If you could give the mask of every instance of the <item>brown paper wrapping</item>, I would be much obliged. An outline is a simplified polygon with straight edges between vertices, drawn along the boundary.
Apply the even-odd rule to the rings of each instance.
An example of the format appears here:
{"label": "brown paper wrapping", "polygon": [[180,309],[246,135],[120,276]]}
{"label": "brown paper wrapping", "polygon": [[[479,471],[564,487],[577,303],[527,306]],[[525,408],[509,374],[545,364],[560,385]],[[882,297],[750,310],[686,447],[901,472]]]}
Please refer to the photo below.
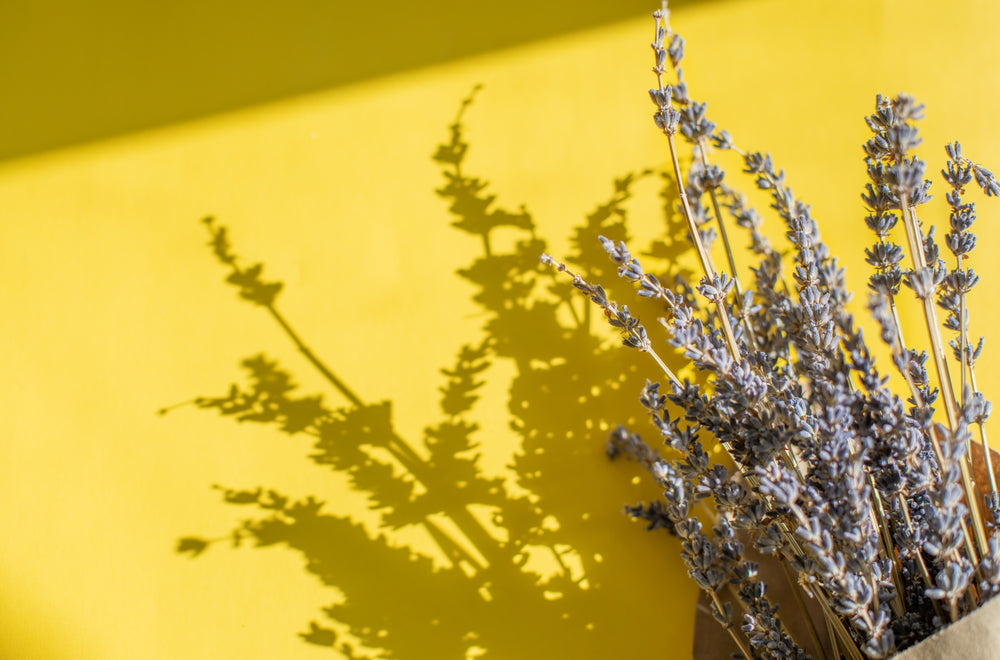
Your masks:
{"label": "brown paper wrapping", "polygon": [[1000,598],[993,598],[975,611],[931,637],[895,656],[895,660],[1000,660]]}

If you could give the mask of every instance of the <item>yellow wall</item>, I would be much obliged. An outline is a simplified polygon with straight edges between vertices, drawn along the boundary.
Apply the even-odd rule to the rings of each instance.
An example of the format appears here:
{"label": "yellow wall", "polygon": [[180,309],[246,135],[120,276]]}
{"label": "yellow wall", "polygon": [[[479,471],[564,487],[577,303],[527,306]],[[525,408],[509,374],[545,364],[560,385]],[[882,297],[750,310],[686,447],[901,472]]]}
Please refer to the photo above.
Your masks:
{"label": "yellow wall", "polygon": [[[311,439],[187,406],[157,417],[159,408],[201,395],[224,396],[230,382],[244,383],[239,361],[262,352],[288,368],[304,395],[321,392],[331,408],[347,404],[307,363],[264,310],[239,301],[209,251],[202,217],[211,214],[230,229],[236,252],[286,284],[277,306],[314,351],[368,404],[391,400],[396,432],[418,446],[424,428],[441,422],[438,390],[461,345],[479,343],[487,316],[472,298],[477,289],[455,273],[482,255],[481,242],[451,227],[439,166],[430,158],[474,83],[486,86],[464,117],[470,149],[464,170],[489,180],[500,205],[515,211],[524,203],[553,253],[567,254],[571,228],[612,195],[612,178],[663,162],[664,148],[649,117],[651,19],[640,18],[216,116],[0,163],[0,283],[7,428],[1,447],[0,656],[14,658],[291,658],[332,657],[297,637],[338,595],[307,568],[302,553],[282,547],[232,549],[220,542],[192,561],[174,551],[180,537],[221,538],[246,518],[267,514],[225,504],[213,484],[318,497],[329,515],[347,517],[426,552],[427,537],[415,528],[377,530],[377,517],[342,475],[309,461]],[[936,172],[944,142],[960,138],[972,158],[1000,168],[1000,134],[994,128],[1000,53],[1000,8],[991,3],[759,1],[699,4],[675,13],[673,24],[688,40],[687,72],[693,96],[709,100],[712,118],[751,148],[769,149],[799,195],[808,201],[861,298],[864,278],[861,141],[875,92],[909,91],[927,104],[924,152]],[[603,432],[583,433],[590,405],[594,420],[614,421],[599,401],[576,401],[594,383],[627,369],[636,356],[615,352],[590,365],[578,349],[538,342],[579,368],[579,382],[563,369],[553,399],[566,405],[531,413],[507,408],[516,363],[498,359],[473,413],[485,473],[503,475],[526,434],[509,427],[524,418],[543,428],[580,429],[570,438],[557,434],[531,462],[543,474],[530,485],[560,529],[541,536],[567,551],[571,578],[587,577],[589,589],[569,592],[552,606],[522,580],[492,585],[493,605],[482,605],[439,555],[432,574],[425,564],[390,561],[377,540],[344,548],[352,578],[386,607],[355,611],[359,617],[420,620],[431,609],[483,633],[499,657],[603,657],[618,644],[624,657],[684,657],[689,647],[694,594],[671,538],[644,532],[620,514],[620,505],[656,495],[628,464],[608,464],[602,453]],[[972,301],[972,331],[988,333],[999,317],[989,298],[1000,278],[991,247],[999,242],[995,205],[981,203],[973,265],[986,282]],[[636,185],[630,220],[640,244],[657,234],[657,185],[648,179]],[[428,659],[455,642],[429,626],[406,633],[423,642]],[[980,368],[985,392],[995,391],[998,353],[989,343]],[[319,547],[348,545],[319,526],[299,540]],[[548,386],[535,376],[521,383],[533,393]],[[450,609],[432,595],[462,593]],[[529,568],[552,571],[538,550]],[[628,382],[643,382],[646,364]],[[533,366],[522,348],[521,370]],[[518,575],[505,565],[495,575]]]}

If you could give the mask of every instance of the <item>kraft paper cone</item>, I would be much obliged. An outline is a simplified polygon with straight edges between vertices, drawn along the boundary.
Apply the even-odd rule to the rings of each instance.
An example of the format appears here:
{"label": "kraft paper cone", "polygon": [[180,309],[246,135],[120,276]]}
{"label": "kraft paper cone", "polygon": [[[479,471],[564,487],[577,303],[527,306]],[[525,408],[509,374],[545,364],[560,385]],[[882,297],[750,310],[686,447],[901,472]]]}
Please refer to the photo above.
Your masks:
{"label": "kraft paper cone", "polygon": [[973,660],[1000,660],[1000,598],[993,598],[975,611],[915,646],[895,656],[896,660],[936,660],[940,659]]}

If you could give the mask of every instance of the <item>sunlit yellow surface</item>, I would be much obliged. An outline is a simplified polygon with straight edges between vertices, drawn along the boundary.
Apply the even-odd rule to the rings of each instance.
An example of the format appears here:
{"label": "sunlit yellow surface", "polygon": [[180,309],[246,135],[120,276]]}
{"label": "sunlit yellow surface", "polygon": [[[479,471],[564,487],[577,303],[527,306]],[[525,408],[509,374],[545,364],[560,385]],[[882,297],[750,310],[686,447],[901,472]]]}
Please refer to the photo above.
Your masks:
{"label": "sunlit yellow surface", "polygon": [[[391,401],[396,431],[419,446],[423,428],[441,422],[438,390],[461,345],[481,342],[484,314],[471,298],[476,290],[455,273],[483,254],[480,241],[452,228],[446,202],[433,193],[444,181],[431,156],[474,83],[486,86],[464,117],[470,149],[465,170],[489,180],[500,205],[515,211],[524,203],[554,254],[569,252],[569,230],[611,195],[613,178],[663,162],[665,146],[650,122],[650,18],[634,21],[177,126],[0,164],[2,343],[7,375],[2,389],[7,428],[0,450],[0,497],[8,503],[0,517],[0,656],[12,658],[336,658],[297,637],[314,621],[335,627],[319,609],[340,599],[287,547],[231,549],[221,542],[193,561],[174,552],[180,537],[223,538],[243,519],[264,514],[224,504],[215,483],[228,488],[272,488],[296,498],[318,497],[332,515],[346,516],[432,557],[439,572],[448,566],[420,529],[377,530],[378,517],[340,475],[309,462],[310,439],[186,406],[160,418],[157,409],[198,396],[223,396],[231,382],[244,383],[239,360],[261,353],[280,361],[307,394],[322,393],[331,407],[348,405],[306,362],[264,310],[239,301],[207,247],[202,217],[211,214],[228,227],[237,253],[286,285],[277,305],[302,338],[364,402]],[[693,97],[710,101],[710,116],[748,148],[769,150],[799,196],[806,199],[859,294],[864,283],[861,143],[875,92],[909,91],[927,104],[924,152],[936,172],[946,140],[961,139],[970,158],[1000,168],[1000,132],[996,132],[1000,8],[993,3],[720,1],[688,8],[671,21],[688,41],[685,69]],[[647,483],[632,485],[633,465],[606,463],[603,431],[596,428],[589,437],[555,437],[545,448],[546,515],[563,530],[568,571],[599,595],[582,614],[567,606],[565,627],[531,627],[544,587],[505,599],[483,619],[460,603],[445,614],[474,628],[520,631],[496,657],[611,657],[686,657],[696,595],[677,556],[677,542],[663,534],[646,534],[620,514],[621,505],[656,496]],[[486,472],[503,476],[521,441],[507,404],[514,362],[499,359],[472,414]],[[1000,317],[991,301],[1000,277],[993,250],[1000,242],[996,205],[981,203],[973,265],[986,282],[971,303],[973,332],[991,335]],[[420,600],[398,601],[402,581],[435,587],[435,575],[415,563],[411,573],[387,574],[374,554],[358,570],[392,613],[425,610]],[[644,242],[658,231],[656,185],[647,180],[636,185],[630,231]],[[989,342],[978,370],[983,391],[996,392],[999,354]],[[624,351],[618,364],[605,362],[584,372],[581,385],[637,362]],[[420,657],[437,658],[443,640],[428,626]],[[551,574],[554,563],[535,551],[530,567]],[[567,411],[554,408],[541,416],[562,423]],[[944,218],[936,205],[924,216]]]}

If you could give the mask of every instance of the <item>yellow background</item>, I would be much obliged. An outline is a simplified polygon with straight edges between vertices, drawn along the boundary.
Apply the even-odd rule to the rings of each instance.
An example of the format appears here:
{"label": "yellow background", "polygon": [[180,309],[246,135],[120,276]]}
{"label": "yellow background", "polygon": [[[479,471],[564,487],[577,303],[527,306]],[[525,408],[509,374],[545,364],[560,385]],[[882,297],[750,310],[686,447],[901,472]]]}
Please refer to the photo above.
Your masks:
{"label": "yellow background", "polygon": [[[196,396],[223,394],[230,382],[242,382],[238,361],[261,352],[282,361],[306,394],[323,392],[331,406],[344,405],[305,363],[265,312],[237,300],[205,245],[202,217],[211,213],[230,228],[237,254],[266,263],[265,276],[286,283],[278,305],[313,349],[367,402],[391,400],[396,430],[411,440],[439,419],[439,369],[450,366],[460,345],[478,342],[483,316],[457,272],[481,253],[478,242],[452,228],[446,205],[434,192],[443,180],[430,156],[474,83],[486,86],[466,115],[469,172],[486,178],[506,209],[526,205],[556,255],[569,251],[568,232],[611,193],[612,178],[663,162],[665,145],[651,124],[649,16],[592,26],[555,36],[528,34],[521,45],[474,49],[475,38],[412,66],[362,68],[389,47],[403,60],[411,33],[409,15],[339,17],[381,24],[376,40],[347,42],[342,68],[358,62],[358,75],[319,81],[210,107],[228,111],[195,119],[197,107],[152,118],[155,129],[109,136],[113,127],[43,139],[51,118],[77,112],[41,92],[51,61],[73,63],[77,53],[38,48],[42,35],[108,21],[127,31],[130,16],[95,16],[75,25],[54,6],[50,15],[24,11],[4,23],[4,77],[36,81],[17,88],[37,109],[34,123],[7,124],[13,143],[0,167],[0,288],[6,430],[0,449],[0,530],[0,658],[320,658],[331,654],[296,637],[337,596],[306,570],[301,556],[284,548],[214,547],[193,561],[174,552],[179,537],[222,537],[249,512],[224,504],[212,483],[237,488],[265,487],[326,500],[328,510],[373,525],[376,518],[340,476],[308,462],[309,442],[187,406],[159,418],[158,408]],[[923,155],[939,170],[945,141],[961,139],[970,158],[999,169],[1000,7],[992,3],[757,1],[686,4],[671,23],[688,41],[685,67],[693,97],[709,101],[710,116],[748,148],[771,151],[796,193],[807,201],[859,294],[865,283],[861,144],[875,93],[911,92],[927,105]],[[606,549],[592,637],[525,636],[523,658],[548,645],[580,658],[619,638],[625,657],[686,657],[695,597],[671,538],[645,533],[619,513],[621,505],[652,496],[648,487],[631,485],[632,466],[605,463],[602,431],[591,437],[558,438],[546,455],[574,452],[590,468],[561,472],[556,460],[542,477],[568,494],[550,514],[580,535],[574,546]],[[506,400],[513,366],[502,362],[493,369],[475,413],[486,468],[501,474],[518,446]],[[1000,274],[993,246],[1000,244],[996,206],[981,202],[973,265],[986,282],[971,303],[973,333],[989,334],[1000,318],[992,301]],[[639,184],[631,222],[638,237],[655,235],[656,186]],[[978,372],[987,395],[996,389],[999,354],[989,342]],[[76,89],[83,109],[104,95],[100,70],[89,72],[94,83]],[[369,580],[395,611],[394,583],[373,565]],[[457,29],[490,34],[490,12],[485,9]],[[516,631],[527,608],[510,607],[493,615]],[[166,102],[149,100],[148,84],[136,93],[136,113]],[[427,630],[425,657],[436,657],[434,631]],[[155,32],[158,17],[151,13],[140,18]],[[301,30],[319,30],[302,11]],[[37,152],[95,136],[101,140]],[[406,531],[392,538],[424,542]],[[622,352],[621,366],[638,357]]]}

